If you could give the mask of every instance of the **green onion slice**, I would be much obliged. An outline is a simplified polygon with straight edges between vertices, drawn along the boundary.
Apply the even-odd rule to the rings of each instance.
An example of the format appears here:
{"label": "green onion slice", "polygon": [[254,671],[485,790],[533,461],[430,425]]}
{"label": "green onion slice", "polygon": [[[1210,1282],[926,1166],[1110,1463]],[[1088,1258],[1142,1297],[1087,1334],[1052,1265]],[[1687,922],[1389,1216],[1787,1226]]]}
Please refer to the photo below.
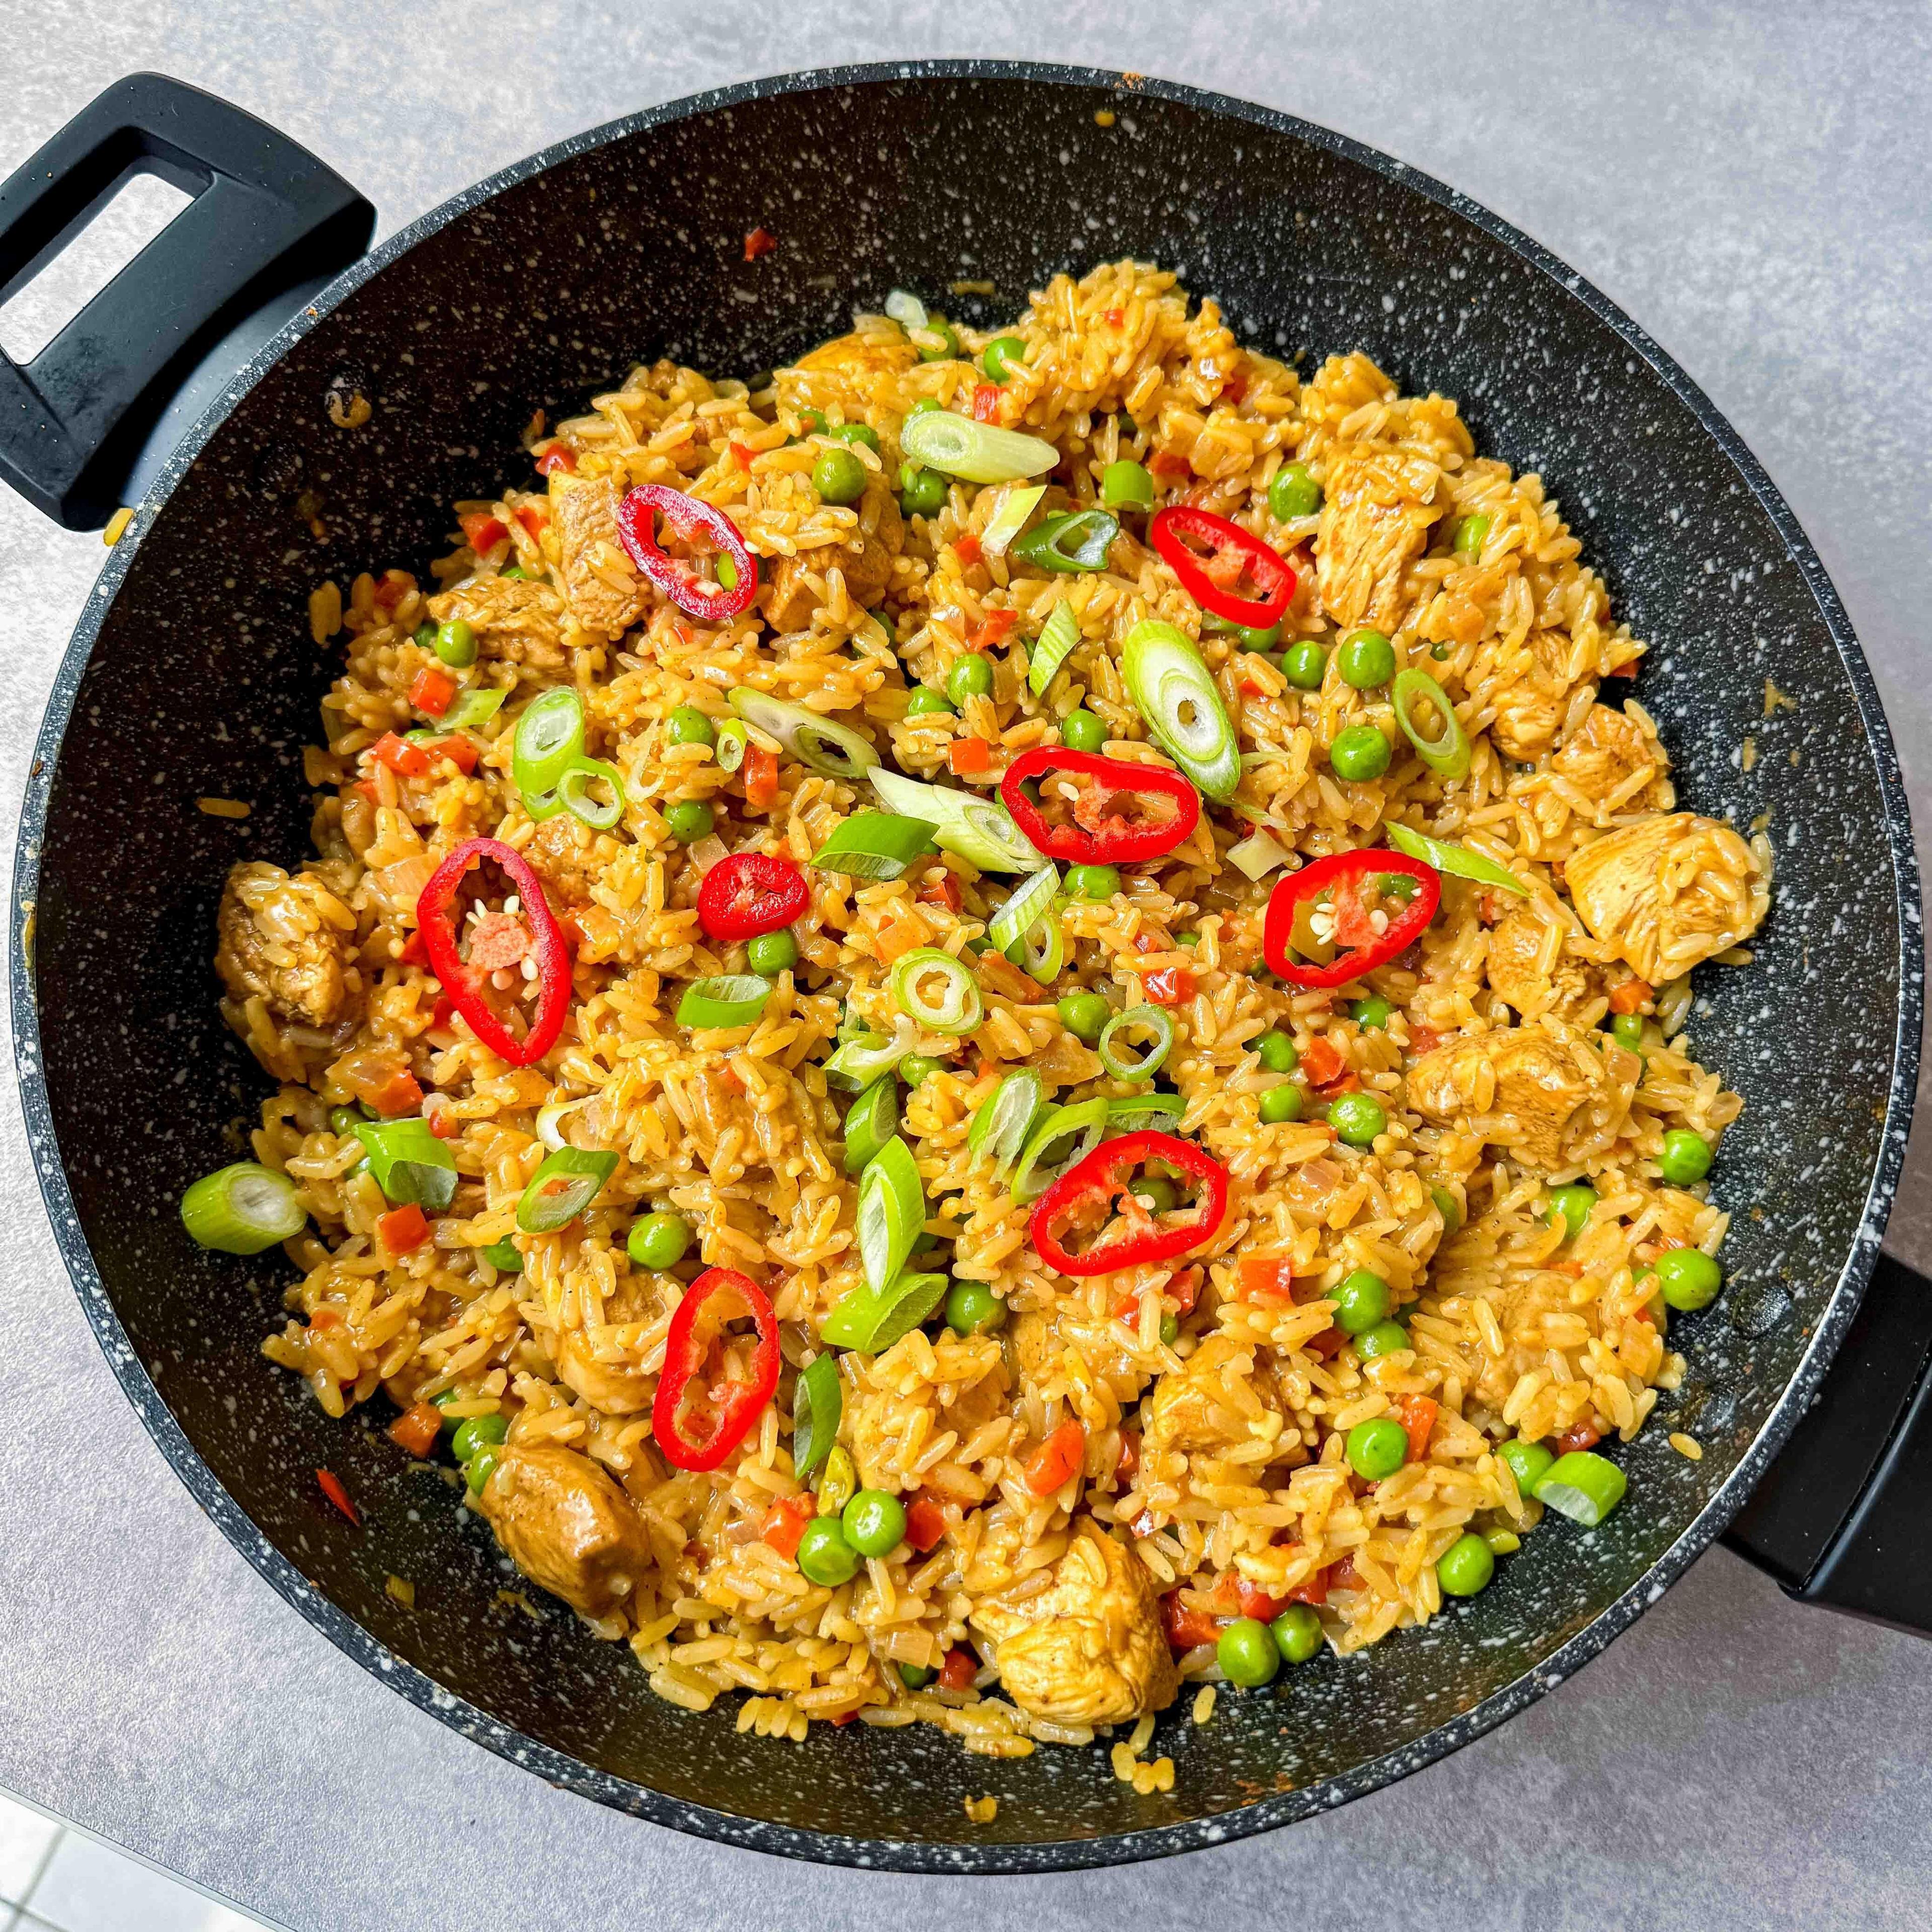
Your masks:
{"label": "green onion slice", "polygon": [[721,769],[728,773],[736,772],[742,763],[749,740],[748,729],[741,720],[734,718],[720,721],[716,726],[716,740],[712,754]]}
{"label": "green onion slice", "polygon": [[388,1121],[358,1121],[352,1130],[366,1151],[370,1170],[387,1198],[397,1205],[418,1203],[430,1213],[440,1214],[448,1209],[457,1186],[456,1166],[452,1152],[421,1118],[411,1118]]}
{"label": "green onion slice", "polygon": [[1046,493],[1046,485],[1030,485],[1023,488],[1009,488],[980,537],[981,548],[985,555],[1002,556],[1021,531]]}
{"label": "green onion slice", "polygon": [[584,741],[585,717],[583,700],[574,688],[557,686],[542,693],[526,706],[517,724],[514,740],[512,776],[526,802],[553,794],[568,766],[581,753]]}
{"label": "green onion slice", "polygon": [[1047,916],[1061,885],[1057,867],[1048,862],[1042,869],[1016,887],[990,923],[987,934],[993,946],[1007,954],[1037,922]]}
{"label": "green onion slice", "polygon": [[524,1265],[522,1258],[512,1239],[507,1238],[481,1249],[482,1257],[500,1272],[514,1274],[521,1272]]}
{"label": "green onion slice", "polygon": [[900,878],[915,860],[934,849],[934,826],[929,822],[886,812],[863,811],[843,820],[810,861],[816,867],[872,880],[889,880]]}
{"label": "green onion slice", "polygon": [[1117,1097],[1108,1102],[1107,1133],[1109,1138],[1149,1128],[1170,1132],[1176,1131],[1186,1108],[1184,1096],[1173,1094],[1150,1093],[1147,1094]]}
{"label": "green onion slice", "polygon": [[440,720],[443,731],[478,728],[492,719],[507,698],[508,692],[500,687],[472,687],[461,691]]}
{"label": "green onion slice", "polygon": [[555,1150],[568,1144],[561,1124],[570,1114],[590,1104],[596,1095],[590,1095],[571,1101],[548,1105],[539,1110],[536,1122],[538,1136],[548,1150]]}
{"label": "green onion slice", "polygon": [[909,290],[894,290],[889,292],[884,302],[884,314],[907,330],[924,329],[928,324],[928,313],[922,301]]}
{"label": "green onion slice", "polygon": [[619,1156],[612,1151],[566,1148],[548,1155],[520,1197],[517,1210],[517,1226],[525,1233],[550,1233],[566,1226],[589,1208],[616,1167]]}
{"label": "green onion slice", "polygon": [[976,978],[962,962],[940,949],[926,946],[904,954],[893,966],[890,985],[900,1009],[922,1028],[958,1036],[974,1031],[983,1018],[983,1003]]}
{"label": "green onion slice", "polygon": [[[566,768],[556,788],[557,799],[563,808],[590,829],[605,831],[616,824],[628,801],[621,776],[614,766],[606,762],[580,756]],[[595,782],[607,785],[611,795],[608,802],[598,801],[587,788]]]}
{"label": "green onion slice", "polygon": [[940,1273],[902,1274],[882,1292],[862,1287],[844,1296],[828,1315],[820,1331],[822,1340],[831,1346],[880,1354],[931,1317],[944,1300],[950,1286],[949,1276]]}
{"label": "green onion slice", "polygon": [[740,716],[777,740],[787,753],[821,774],[855,782],[880,764],[879,753],[862,735],[802,706],[748,687],[737,687],[729,694],[729,703]]}
{"label": "green onion slice", "polygon": [[912,1050],[916,1040],[916,1029],[909,1020],[902,1018],[896,1022],[892,1037],[867,1032],[842,1042],[825,1062],[824,1070],[827,1080],[833,1084],[856,1090],[863,1089],[892,1070]]}
{"label": "green onion slice", "polygon": [[[1472,760],[1470,745],[1448,695],[1435,679],[1418,669],[1406,668],[1398,673],[1391,687],[1395,719],[1425,765],[1438,775],[1454,782],[1467,774]],[[1425,734],[1414,716],[1419,700],[1432,706],[1437,722],[1432,734]]]}
{"label": "green onion slice", "polygon": [[180,1210],[184,1226],[191,1238],[203,1247],[242,1255],[257,1254],[301,1232],[308,1218],[298,1202],[296,1187],[286,1175],[256,1162],[245,1162],[230,1165],[196,1181],[184,1192]]}
{"label": "green onion slice", "polygon": [[1042,986],[1048,986],[1058,977],[1065,963],[1066,948],[1064,930],[1058,916],[1050,912],[1036,921],[1006,952],[1006,957]]}
{"label": "green onion slice", "polygon": [[844,1125],[844,1168],[848,1176],[859,1177],[881,1149],[897,1134],[901,1116],[896,1079],[890,1076],[878,1080],[862,1093],[848,1112]]}
{"label": "green onion slice", "polygon": [[1534,1497],[1544,1505],[1588,1528],[1601,1523],[1622,1501],[1628,1486],[1625,1474],[1617,1465],[1591,1451],[1570,1451],[1560,1456],[1534,1486]]}
{"label": "green onion slice", "polygon": [[1032,1129],[1016,1168],[1012,1184],[1013,1199],[1022,1204],[1040,1197],[1063,1174],[1096,1148],[1108,1130],[1108,1102],[1102,1096],[1052,1108]]}
{"label": "green onion slice", "polygon": [[1400,823],[1390,822],[1384,828],[1388,844],[1397,850],[1430,865],[1438,872],[1527,897],[1530,889],[1504,866],[1462,844],[1431,838]]}
{"label": "green onion slice", "polygon": [[1014,555],[1039,568],[1059,574],[1098,572],[1106,568],[1110,548],[1120,531],[1118,519],[1104,509],[1089,508],[1048,518],[1012,545]]}
{"label": "green onion slice", "polygon": [[914,1156],[903,1138],[896,1136],[888,1141],[866,1168],[860,1179],[856,1213],[857,1239],[867,1283],[877,1294],[899,1276],[924,1229],[926,1203]]}
{"label": "green onion slice", "polygon": [[932,838],[940,849],[961,856],[982,872],[1034,871],[1045,861],[1018,830],[1004,806],[996,800],[920,782],[880,766],[868,775],[884,803],[896,814],[932,825]]}
{"label": "green onion slice", "polygon": [[760,1016],[772,988],[772,981],[752,975],[727,975],[701,979],[690,984],[680,999],[676,1016],[679,1024],[692,1029],[720,1029],[740,1028],[753,1024]]}
{"label": "green onion slice", "polygon": [[1125,682],[1153,736],[1191,780],[1211,797],[1225,802],[1239,784],[1241,768],[1234,731],[1207,665],[1184,634],[1172,624],[1149,619],[1136,625],[1124,641],[1121,663]]}
{"label": "green onion slice", "polygon": [[1078,623],[1069,604],[1058,602],[1049,614],[1029,655],[1028,683],[1035,696],[1044,696],[1056,674],[1079,640]]}
{"label": "green onion slice", "polygon": [[993,1162],[996,1173],[1004,1175],[1023,1151],[1030,1130],[1043,1102],[1043,1085],[1040,1076],[1031,1069],[1022,1069],[1006,1074],[992,1097],[977,1110],[968,1131],[966,1143],[970,1151],[986,1156]]}
{"label": "green onion slice", "polygon": [[835,1356],[827,1353],[819,1355],[797,1376],[794,1389],[792,1453],[795,1475],[802,1480],[828,1456],[836,1441],[842,1414],[842,1387]]}
{"label": "green onion slice", "polygon": [[[1150,1079],[1160,1070],[1172,1046],[1175,1032],[1171,1017],[1159,1006],[1144,1004],[1116,1015],[1102,1028],[1096,1050],[1108,1073],[1115,1078],[1130,1082]],[[1116,1039],[1140,1030],[1154,1036],[1138,1060],[1124,1058],[1114,1047]]]}
{"label": "green onion slice", "polygon": [[1012,482],[1046,473],[1058,466],[1060,454],[1054,445],[1036,437],[982,423],[965,416],[939,409],[908,417],[901,429],[901,448],[908,460],[972,483],[983,484]]}

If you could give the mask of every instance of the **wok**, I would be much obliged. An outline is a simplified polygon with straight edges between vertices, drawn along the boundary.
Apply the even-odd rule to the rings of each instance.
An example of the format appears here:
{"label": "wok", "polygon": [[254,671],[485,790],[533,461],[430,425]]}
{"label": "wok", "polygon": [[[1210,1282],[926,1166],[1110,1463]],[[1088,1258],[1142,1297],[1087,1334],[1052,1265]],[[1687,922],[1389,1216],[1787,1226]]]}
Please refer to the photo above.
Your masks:
{"label": "wok", "polygon": [[[14,889],[12,992],[20,1084],[46,1202],[78,1292],[116,1374],[170,1463],[271,1585],[340,1647],[422,1708],[548,1779],[656,1822],[770,1852],[905,1869],[994,1872],[1116,1862],[1210,1844],[1324,1810],[1413,1771],[1499,1723],[1580,1666],[1652,1602],[1738,1510],[1815,1397],[1821,1409],[1754,1506],[1749,1546],[1792,1588],[1910,1622],[1931,1598],[1889,1523],[1927,1454],[1917,1421],[1930,1298],[1893,1282],[1858,1318],[1877,1336],[1827,1379],[1871,1274],[1909,1125],[1922,996],[1918,889],[1906,802],[1873,681],[1820,562],[1765,472],[1680,368],[1587,283],[1491,214],[1384,156],[1284,115],[1181,87],[1104,73],[962,62],[790,75],[658,107],[563,143],[475,187],[364,256],[374,211],[316,159],[226,104],[154,75],[120,82],[0,189],[0,299],[52,256],[132,171],[161,172],[196,198],[32,364],[0,364],[0,473],[64,523],[85,527],[138,500],[60,670],[25,804]],[[540,1620],[496,1600],[505,1576],[488,1533],[368,1423],[334,1424],[262,1354],[286,1267],[193,1248],[176,1213],[180,1192],[253,1114],[263,1078],[219,1020],[210,954],[222,877],[244,854],[295,865],[308,850],[302,758],[332,666],[307,631],[310,587],[440,550],[453,499],[497,493],[532,410],[571,411],[641,358],[748,375],[800,352],[896,286],[993,285],[947,304],[975,323],[1012,315],[1052,272],[1129,254],[1174,267],[1255,345],[1289,354],[1364,348],[1405,386],[1459,396],[1482,449],[1543,477],[1651,655],[1636,689],[1660,720],[1686,803],[1742,824],[1767,813],[1779,875],[1754,969],[1700,975],[1695,1039],[1747,1102],[1713,1178],[1735,1218],[1723,1299],[1672,1327],[1689,1374],[1624,1456],[1631,1498],[1603,1528],[1535,1537],[1479,1599],[1347,1662],[1325,1657],[1192,1726],[1178,1706],[1156,1733],[1178,1771],[1173,1795],[1137,1798],[1094,1748],[984,1764],[931,1729],[816,1728],[802,1747],[737,1735],[732,1699],[697,1717],[656,1700],[624,1647],[598,1642],[547,1599]],[[322,1505],[314,1472],[326,1463],[364,1504],[359,1530]],[[962,1793],[1000,1792],[997,1820],[969,1824]],[[407,1610],[385,1592],[390,1574],[430,1580]],[[207,794],[250,801],[242,823],[199,812]],[[742,238],[762,225],[779,251],[747,264]],[[1704,1445],[1694,1464],[1665,1444],[1679,1426]],[[1767,678],[1796,704],[1767,722]]]}

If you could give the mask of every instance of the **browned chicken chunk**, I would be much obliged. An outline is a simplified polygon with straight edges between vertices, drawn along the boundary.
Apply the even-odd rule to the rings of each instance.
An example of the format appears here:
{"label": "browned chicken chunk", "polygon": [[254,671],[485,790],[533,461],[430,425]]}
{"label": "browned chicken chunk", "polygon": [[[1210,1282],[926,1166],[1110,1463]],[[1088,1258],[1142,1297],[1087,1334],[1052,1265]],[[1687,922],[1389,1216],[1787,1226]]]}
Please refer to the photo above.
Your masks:
{"label": "browned chicken chunk", "polygon": [[1340,628],[1367,622],[1393,632],[1404,610],[1407,567],[1426,548],[1432,526],[1442,513],[1432,503],[1438,472],[1433,463],[1394,452],[1378,451],[1347,455],[1331,464],[1325,483],[1316,547],[1318,584],[1323,608]]}
{"label": "browned chicken chunk", "polygon": [[555,525],[562,552],[561,572],[565,593],[574,614],[584,627],[615,638],[640,620],[650,605],[650,585],[635,570],[617,537],[616,511],[622,492],[617,478],[608,476],[582,480],[556,497]]}
{"label": "browned chicken chunk", "polygon": [[1550,1011],[1564,1020],[1575,1019],[1593,998],[1589,974],[1579,962],[1565,956],[1562,944],[1564,928],[1526,906],[1510,913],[1490,932],[1486,970],[1490,987],[1526,1020]]}
{"label": "browned chicken chunk", "polygon": [[[1612,810],[1636,809],[1652,806],[1657,782],[1668,771],[1669,759],[1658,741],[1625,711],[1593,704],[1580,726],[1568,737],[1552,760],[1552,770],[1596,797],[1614,801]],[[1622,790],[1641,774],[1646,778],[1634,794]]]}
{"label": "browned chicken chunk", "polygon": [[218,914],[216,966],[225,984],[238,1000],[259,995],[282,1018],[322,1028],[332,1026],[351,1003],[348,965],[356,935],[356,916],[316,876],[306,870],[292,875],[272,864],[254,861],[235,866],[228,878]]}
{"label": "browned chicken chunk", "polygon": [[504,1551],[525,1574],[590,1618],[606,1617],[629,1597],[650,1566],[650,1550],[644,1527],[618,1483],[586,1456],[564,1447],[508,1448],[483,1489],[481,1506]]}
{"label": "browned chicken chunk", "polygon": [[848,598],[861,608],[869,608],[883,596],[890,581],[892,562],[903,544],[903,522],[898,505],[879,478],[874,478],[861,506],[860,526],[846,543],[822,546],[780,559],[772,572],[766,604],[767,622],[778,632],[806,629],[824,597],[820,587],[827,572],[836,568],[844,574]]}

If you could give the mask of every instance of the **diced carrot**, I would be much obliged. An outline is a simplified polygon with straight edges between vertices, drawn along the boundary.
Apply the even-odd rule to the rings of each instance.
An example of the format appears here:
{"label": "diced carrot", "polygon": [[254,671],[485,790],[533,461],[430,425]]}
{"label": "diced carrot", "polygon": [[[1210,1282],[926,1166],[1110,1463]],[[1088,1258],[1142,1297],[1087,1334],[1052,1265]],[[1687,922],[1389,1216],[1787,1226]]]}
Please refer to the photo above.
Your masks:
{"label": "diced carrot", "polygon": [[1138,1432],[1130,1429],[1123,1429],[1120,1432],[1120,1443],[1114,1472],[1115,1483],[1124,1485],[1131,1482],[1138,1469],[1142,1438]]}
{"label": "diced carrot", "polygon": [[736,466],[742,471],[748,472],[752,466],[753,453],[747,446],[734,440],[729,445],[730,453]]}
{"label": "diced carrot", "polygon": [[430,770],[432,760],[428,747],[421,742],[405,740],[394,733],[386,733],[368,748],[368,755],[374,761],[387,766],[399,776],[410,778],[421,776]]}
{"label": "diced carrot", "polygon": [[952,548],[961,566],[969,568],[980,560],[982,552],[980,543],[976,535],[968,531],[955,540]]}
{"label": "diced carrot", "polygon": [[1221,1627],[1206,1611],[1181,1601],[1178,1592],[1170,1592],[1159,1599],[1163,1626],[1170,1648],[1180,1652],[1218,1642]]}
{"label": "diced carrot", "polygon": [[1577,1424],[1558,1438],[1558,1448],[1563,1454],[1591,1449],[1603,1439],[1603,1432],[1587,1419]]}
{"label": "diced carrot", "polygon": [[1423,1025],[1414,1025],[1409,1028],[1409,1050],[1412,1057],[1419,1058],[1434,1051],[1441,1042],[1441,1036],[1432,1029]]}
{"label": "diced carrot", "polygon": [[429,1238],[429,1225],[419,1204],[412,1203],[391,1210],[377,1218],[376,1226],[379,1241],[392,1256],[398,1256],[413,1250]]}
{"label": "diced carrot", "polygon": [[778,761],[776,754],[756,743],[747,743],[741,768],[746,805],[756,811],[769,807],[778,795],[779,774]]}
{"label": "diced carrot", "polygon": [[972,412],[974,420],[987,424],[996,423],[999,418],[1001,391],[996,385],[982,384],[976,387],[973,397]]}
{"label": "diced carrot", "polygon": [[986,740],[975,736],[952,740],[948,748],[949,768],[954,776],[969,776],[982,774],[990,769],[992,761],[991,747]]}
{"label": "diced carrot", "polygon": [[1145,976],[1143,983],[1148,1000],[1161,1006],[1174,1006],[1186,1004],[1195,998],[1198,986],[1193,974],[1185,968],[1175,967],[1160,969]]}
{"label": "diced carrot", "polygon": [[927,878],[916,896],[919,902],[941,908],[957,916],[962,910],[963,902],[958,880],[950,871],[942,869]]}
{"label": "diced carrot", "polygon": [[977,1659],[970,1648],[962,1646],[951,1648],[945,1654],[937,1681],[940,1688],[955,1691],[963,1691],[971,1688],[979,1668]]}
{"label": "diced carrot", "polygon": [[1054,1493],[1080,1470],[1084,1460],[1086,1434],[1082,1424],[1070,1418],[1064,1422],[1029,1454],[1022,1465],[1025,1480],[1034,1495],[1042,1496]]}
{"label": "diced carrot", "polygon": [[427,1456],[438,1438],[442,1421],[442,1412],[431,1402],[417,1402],[388,1426],[388,1437],[410,1454],[420,1460]]}
{"label": "diced carrot", "polygon": [[1287,1603],[1300,1603],[1317,1606],[1326,1604],[1330,1586],[1336,1566],[1330,1566],[1316,1573],[1310,1577],[1286,1592],[1284,1600]]}
{"label": "diced carrot", "polygon": [[489,512],[473,512],[460,514],[458,520],[466,542],[480,559],[488,555],[509,541],[509,528]]}
{"label": "diced carrot", "polygon": [[1342,1094],[1358,1090],[1361,1084],[1359,1076],[1353,1069],[1350,1069],[1321,1089],[1323,1099],[1332,1099]]}
{"label": "diced carrot", "polygon": [[359,1514],[338,1478],[326,1468],[319,1468],[315,1472],[318,1483],[328,1501],[352,1525],[360,1527]]}
{"label": "diced carrot", "polygon": [[1243,1297],[1246,1299],[1292,1298],[1294,1275],[1292,1261],[1288,1256],[1244,1256],[1240,1264],[1240,1276]]}
{"label": "diced carrot", "polygon": [[575,453],[566,445],[560,442],[550,445],[538,458],[535,466],[538,473],[546,476],[574,473],[578,467]]}
{"label": "diced carrot", "polygon": [[369,1104],[386,1118],[399,1118],[414,1113],[421,1106],[424,1090],[412,1072],[406,1067],[400,1069],[389,1079],[374,1087],[364,1095]]}
{"label": "diced carrot", "polygon": [[466,776],[474,772],[479,758],[478,748],[472,741],[458,733],[437,741],[430,748],[435,758],[447,759]]}
{"label": "diced carrot", "polygon": [[1236,1600],[1240,1615],[1269,1623],[1280,1616],[1288,1606],[1288,1598],[1274,1596],[1244,1579],[1237,1579]]}
{"label": "diced carrot", "polygon": [[532,541],[539,541],[548,520],[547,513],[539,505],[527,503],[518,507],[514,513],[517,520]]}
{"label": "diced carrot", "polygon": [[425,666],[417,675],[409,689],[409,700],[412,708],[430,717],[441,717],[453,701],[458,688],[455,681],[445,671],[436,666]]}
{"label": "diced carrot", "polygon": [[1148,465],[1150,474],[1157,478],[1191,478],[1193,474],[1192,466],[1187,458],[1174,452],[1164,451],[1154,454]]}
{"label": "diced carrot", "polygon": [[1654,988],[1640,979],[1633,978],[1624,982],[1612,990],[1609,995],[1609,1004],[1613,1012],[1620,1014],[1634,1013],[1653,998]]}
{"label": "diced carrot", "polygon": [[915,1496],[907,1508],[906,1540],[916,1551],[923,1555],[936,1547],[946,1534],[947,1523],[943,1509],[934,1499],[922,1492]]}
{"label": "diced carrot", "polygon": [[[462,1130],[462,1122],[448,1107],[443,1107],[426,1116],[425,1122],[432,1136],[440,1139],[452,1139],[459,1137]],[[439,1012],[449,1003],[440,1001],[438,1006]],[[448,1022],[446,1016],[440,1023],[446,1026]],[[432,1027],[439,1023],[433,1014]]]}
{"label": "diced carrot", "polygon": [[1123,308],[1115,307],[1106,311],[1103,320],[1108,326],[1118,328],[1124,326],[1125,320],[1125,311]]}
{"label": "diced carrot", "polygon": [[1316,1034],[1301,1053],[1300,1065],[1310,1084],[1318,1087],[1324,1086],[1340,1076],[1347,1066],[1347,1052],[1324,1034]]}
{"label": "diced carrot", "polygon": [[1413,1462],[1425,1460],[1439,1405],[1436,1400],[1418,1394],[1400,1396],[1394,1406],[1396,1417],[1408,1434],[1408,1459]]}
{"label": "diced carrot", "polygon": [[780,1500],[766,1512],[760,1522],[760,1536],[763,1541],[788,1561],[794,1558],[803,1534],[816,1514],[814,1500],[809,1496]]}
{"label": "diced carrot", "polygon": [[992,610],[970,635],[968,642],[975,652],[992,649],[1004,640],[1017,622],[1018,612],[1009,608]]}
{"label": "diced carrot", "polygon": [[778,244],[776,237],[760,225],[746,233],[744,239],[742,258],[746,263],[752,262],[776,250]]}
{"label": "diced carrot", "polygon": [[372,806],[378,802],[377,788],[372,779],[362,779],[355,782],[350,789],[361,796]]}

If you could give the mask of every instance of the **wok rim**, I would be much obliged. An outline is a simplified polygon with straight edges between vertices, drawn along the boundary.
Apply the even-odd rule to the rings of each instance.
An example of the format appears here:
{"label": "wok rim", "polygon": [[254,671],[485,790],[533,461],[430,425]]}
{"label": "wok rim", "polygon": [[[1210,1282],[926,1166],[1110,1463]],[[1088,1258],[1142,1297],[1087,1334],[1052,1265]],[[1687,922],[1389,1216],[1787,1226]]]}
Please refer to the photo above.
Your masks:
{"label": "wok rim", "polygon": [[[1786,1440],[1829,1367],[1869,1281],[1900,1174],[1916,1094],[1924,994],[1918,872],[1907,795],[1877,688],[1850,620],[1821,560],[1781,494],[1737,431],[1673,358],[1585,277],[1488,208],[1386,153],[1298,117],[1191,85],[1092,68],[993,59],[933,59],[811,68],[704,91],[625,116],[561,140],[472,184],[375,246],[298,312],[248,361],[172,452],[104,567],[63,656],[44,713],[22,801],[14,869],[10,976],[15,1052],[28,1147],[56,1241],[88,1322],[116,1378],[164,1456],[206,1514],[285,1600],[364,1670],[460,1734],[555,1784],[646,1821],[735,1847],[836,1865],[914,1874],[1008,1874],[1064,1870],[1160,1858],[1250,1837],[1341,1806],[1447,1756],[1528,1707],[1598,1654],[1672,1586],[1722,1532]],[[1794,1372],[1745,1454],[1682,1534],[1626,1591],[1540,1664],[1473,1706],[1408,1743],[1334,1777],[1204,1818],[1122,1833],[1017,1844],[959,1844],[864,1838],[779,1824],[671,1797],[539,1742],[452,1693],[385,1646],[316,1588],[256,1526],[198,1453],[146,1371],[112,1306],[83,1232],[60,1154],[40,1054],[30,939],[48,806],[64,736],[94,644],[145,534],[178,483],[254,385],[346,298],[422,242],[496,196],[576,156],[694,116],[793,94],[893,82],[992,80],[1114,90],[1124,102],[1145,95],[1282,134],[1366,168],[1466,219],[1580,302],[1652,369],[1731,463],[1800,572],[1848,676],[1879,783],[1899,918],[1898,1003],[1886,1114],[1859,1223],[1831,1298]]]}

